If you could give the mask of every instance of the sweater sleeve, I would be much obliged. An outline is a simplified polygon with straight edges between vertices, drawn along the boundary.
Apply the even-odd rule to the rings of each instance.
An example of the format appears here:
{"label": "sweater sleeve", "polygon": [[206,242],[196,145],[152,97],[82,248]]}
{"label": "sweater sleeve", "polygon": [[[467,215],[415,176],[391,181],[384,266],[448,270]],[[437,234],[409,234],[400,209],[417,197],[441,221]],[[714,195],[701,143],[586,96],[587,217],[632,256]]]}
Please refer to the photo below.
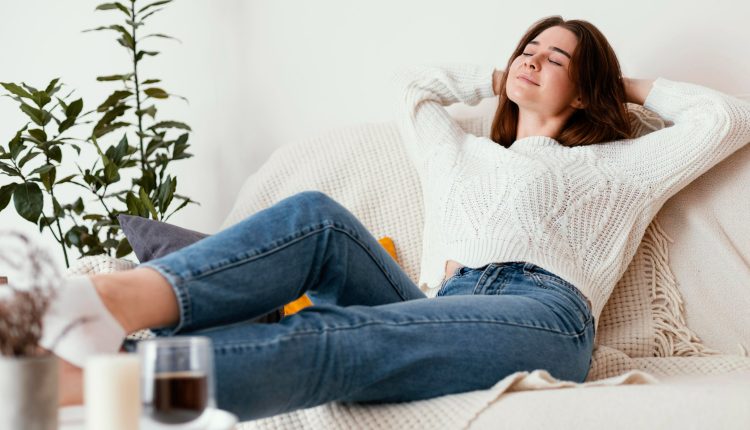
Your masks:
{"label": "sweater sleeve", "polygon": [[601,156],[612,160],[615,164],[623,166],[651,190],[653,200],[662,203],[714,166],[750,141],[750,103],[706,87],[690,83],[657,78],[643,105],[666,121],[667,127],[634,139],[627,139],[599,145],[591,145],[592,149]]}
{"label": "sweater sleeve", "polygon": [[445,107],[458,102],[463,102],[472,106],[478,104],[482,99],[495,96],[492,86],[492,78],[495,68],[491,65],[456,64],[439,66],[416,66],[398,70],[393,76],[392,82],[397,93],[397,103],[396,110],[397,120],[407,152],[417,168],[421,171],[427,161],[440,151],[446,151],[456,154],[467,134],[447,111]]}

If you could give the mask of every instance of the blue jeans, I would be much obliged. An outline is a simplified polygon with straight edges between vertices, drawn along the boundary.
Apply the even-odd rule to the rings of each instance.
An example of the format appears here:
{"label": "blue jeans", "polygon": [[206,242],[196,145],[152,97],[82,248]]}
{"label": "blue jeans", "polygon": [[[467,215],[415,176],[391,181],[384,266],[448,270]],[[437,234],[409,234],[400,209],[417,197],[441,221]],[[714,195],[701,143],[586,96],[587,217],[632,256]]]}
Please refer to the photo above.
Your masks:
{"label": "blue jeans", "polygon": [[[218,407],[233,412],[242,420],[255,419],[334,401],[370,403],[407,401],[488,388],[512,372],[545,369],[555,378],[580,382],[586,378],[591,361],[594,336],[594,322],[585,298],[574,286],[535,265],[524,262],[492,263],[479,268],[461,268],[443,283],[437,298],[427,298],[354,215],[324,193],[309,191],[293,195],[216,234],[166,256],[140,265],[159,271],[173,287],[179,304],[180,320],[174,327],[155,328],[159,335],[199,335],[211,337],[215,350],[215,368]],[[274,323],[264,324],[249,321],[298,298],[307,292],[314,305]]]}

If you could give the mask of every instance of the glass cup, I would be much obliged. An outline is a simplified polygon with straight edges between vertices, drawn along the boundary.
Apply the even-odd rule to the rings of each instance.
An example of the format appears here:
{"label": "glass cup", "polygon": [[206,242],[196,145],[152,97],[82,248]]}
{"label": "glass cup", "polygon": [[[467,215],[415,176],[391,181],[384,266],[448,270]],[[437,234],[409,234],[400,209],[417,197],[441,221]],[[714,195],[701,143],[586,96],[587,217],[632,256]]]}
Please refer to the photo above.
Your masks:
{"label": "glass cup", "polygon": [[161,424],[183,424],[196,421],[211,409],[215,408],[213,349],[210,338],[198,336],[177,336],[143,340],[137,343],[137,349],[141,364],[141,396],[144,416],[154,422]]}

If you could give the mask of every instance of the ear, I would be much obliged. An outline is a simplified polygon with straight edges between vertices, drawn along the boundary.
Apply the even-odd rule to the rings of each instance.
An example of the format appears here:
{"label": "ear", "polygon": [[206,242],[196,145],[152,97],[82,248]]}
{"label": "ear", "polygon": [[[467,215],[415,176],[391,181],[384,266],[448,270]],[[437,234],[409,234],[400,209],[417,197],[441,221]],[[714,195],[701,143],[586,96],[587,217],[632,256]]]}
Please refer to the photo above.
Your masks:
{"label": "ear", "polygon": [[571,107],[575,108],[576,109],[583,109],[584,107],[580,96],[579,96],[571,103]]}

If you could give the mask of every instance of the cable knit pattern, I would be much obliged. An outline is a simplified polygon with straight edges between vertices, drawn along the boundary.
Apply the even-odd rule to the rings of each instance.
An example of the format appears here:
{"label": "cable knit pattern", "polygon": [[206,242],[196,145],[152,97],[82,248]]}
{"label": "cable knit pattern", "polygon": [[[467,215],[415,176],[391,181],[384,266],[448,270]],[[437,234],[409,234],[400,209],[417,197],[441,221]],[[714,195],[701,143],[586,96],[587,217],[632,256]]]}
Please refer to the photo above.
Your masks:
{"label": "cable knit pattern", "polygon": [[666,200],[750,140],[750,103],[699,85],[657,78],[643,106],[667,120],[670,126],[641,137],[578,147],[567,147],[547,136],[531,136],[516,141],[507,149],[485,137],[466,133],[444,108],[459,101],[474,106],[483,98],[493,97],[492,80],[493,66],[466,64],[404,68],[394,76],[398,97],[398,122],[406,150],[419,175],[423,191],[425,220],[422,258],[419,283],[431,298],[444,278],[446,260],[451,259],[469,267],[479,267],[492,262],[528,261],[556,274],[578,287],[590,300],[597,325],[605,303],[633,257],[648,225]]}

